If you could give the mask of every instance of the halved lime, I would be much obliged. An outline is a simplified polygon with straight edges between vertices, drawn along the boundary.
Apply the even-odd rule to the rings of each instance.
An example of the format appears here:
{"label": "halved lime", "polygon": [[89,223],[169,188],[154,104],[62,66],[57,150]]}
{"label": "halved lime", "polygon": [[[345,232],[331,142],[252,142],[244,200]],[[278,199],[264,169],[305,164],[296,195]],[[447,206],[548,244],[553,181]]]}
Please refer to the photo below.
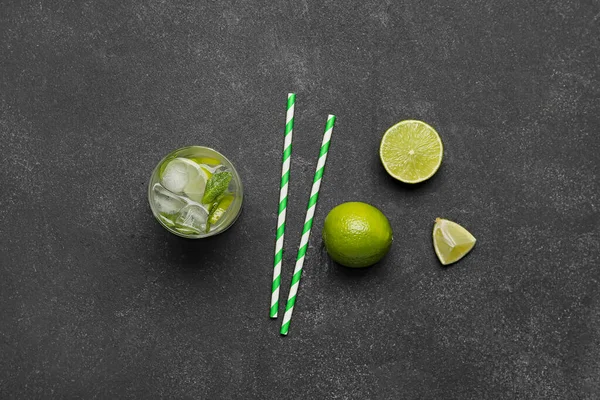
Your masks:
{"label": "halved lime", "polygon": [[433,243],[435,251],[441,263],[444,265],[452,264],[458,261],[471,251],[476,242],[475,237],[463,227],[456,223],[445,219],[437,218],[434,225],[433,232]]}
{"label": "halved lime", "polygon": [[385,132],[380,145],[380,159],[387,172],[396,179],[406,183],[418,183],[426,180],[433,176],[440,166],[443,158],[443,145],[436,130],[424,122],[416,120],[405,120],[394,125]]}

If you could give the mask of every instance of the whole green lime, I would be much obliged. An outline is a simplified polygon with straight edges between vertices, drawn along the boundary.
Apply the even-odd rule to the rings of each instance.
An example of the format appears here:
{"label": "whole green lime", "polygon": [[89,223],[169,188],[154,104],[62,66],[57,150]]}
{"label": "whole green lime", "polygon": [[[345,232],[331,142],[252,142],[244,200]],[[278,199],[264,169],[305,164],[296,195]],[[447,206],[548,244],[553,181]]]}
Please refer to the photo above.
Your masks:
{"label": "whole green lime", "polygon": [[323,239],[328,253],[333,260],[346,267],[359,268],[371,266],[383,258],[388,252],[391,246],[393,238],[392,228],[386,216],[378,209],[368,204],[360,202],[347,202],[337,206],[330,211],[325,220],[323,231]]}

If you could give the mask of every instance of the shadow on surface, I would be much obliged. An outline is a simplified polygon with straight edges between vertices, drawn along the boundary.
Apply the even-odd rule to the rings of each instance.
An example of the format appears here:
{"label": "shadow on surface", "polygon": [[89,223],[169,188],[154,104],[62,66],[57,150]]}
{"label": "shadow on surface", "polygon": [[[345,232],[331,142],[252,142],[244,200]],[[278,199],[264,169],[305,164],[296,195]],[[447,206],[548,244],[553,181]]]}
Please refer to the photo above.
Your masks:
{"label": "shadow on surface", "polygon": [[354,268],[346,267],[332,260],[328,254],[323,243],[321,243],[320,250],[320,261],[321,265],[325,265],[329,276],[335,280],[344,281],[351,281],[361,279],[373,279],[378,273],[378,268],[385,259],[369,267],[361,268]]}
{"label": "shadow on surface", "polygon": [[436,173],[430,178],[420,183],[410,184],[397,180],[390,175],[381,164],[379,165],[381,176],[380,180],[382,184],[395,190],[402,191],[406,194],[411,195],[416,195],[437,190],[437,188],[445,181],[445,170],[443,162],[442,164]]}
{"label": "shadow on surface", "polygon": [[213,266],[221,264],[233,237],[230,229],[222,233],[212,237],[201,239],[187,239],[172,234],[159,226],[157,229],[161,229],[164,240],[155,245],[162,246],[164,251],[160,252],[167,263],[174,268],[189,269],[211,268]]}

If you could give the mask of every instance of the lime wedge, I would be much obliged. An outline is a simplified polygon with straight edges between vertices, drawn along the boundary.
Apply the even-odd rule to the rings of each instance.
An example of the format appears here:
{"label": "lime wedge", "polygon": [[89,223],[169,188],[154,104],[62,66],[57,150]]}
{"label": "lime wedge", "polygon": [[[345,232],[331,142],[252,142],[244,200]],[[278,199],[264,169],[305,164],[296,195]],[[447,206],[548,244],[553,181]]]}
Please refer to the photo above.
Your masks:
{"label": "lime wedge", "polygon": [[226,191],[230,182],[232,178],[231,172],[224,171],[226,172],[218,172],[212,175],[210,179],[208,180],[202,201],[202,203],[207,204],[212,204],[220,196]]}
{"label": "lime wedge", "polygon": [[456,223],[445,219],[437,218],[434,225],[433,232],[433,243],[436,254],[443,265],[451,264],[458,261],[471,251],[476,242],[475,237],[463,227]]}
{"label": "lime wedge", "polygon": [[396,179],[406,183],[418,183],[426,180],[433,176],[440,166],[443,158],[443,145],[439,136],[435,129],[422,121],[412,120],[406,120],[398,123],[387,130],[382,138],[380,146],[380,158],[384,167],[389,174]]}
{"label": "lime wedge", "polygon": [[230,206],[234,199],[234,196],[231,194],[225,194],[218,198],[213,204],[210,211],[206,228],[206,232],[208,233],[210,229],[211,225],[215,225],[225,213]]}

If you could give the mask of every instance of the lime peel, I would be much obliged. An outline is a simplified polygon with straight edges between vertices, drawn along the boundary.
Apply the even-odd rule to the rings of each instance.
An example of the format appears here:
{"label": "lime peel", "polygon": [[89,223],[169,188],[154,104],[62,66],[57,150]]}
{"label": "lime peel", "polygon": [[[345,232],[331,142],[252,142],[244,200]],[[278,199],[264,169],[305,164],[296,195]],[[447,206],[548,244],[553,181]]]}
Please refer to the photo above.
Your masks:
{"label": "lime peel", "polygon": [[371,205],[360,202],[347,202],[334,207],[325,218],[322,235],[325,246],[330,257],[338,263],[347,267],[358,268],[367,267],[378,262],[388,253],[393,241],[393,233],[389,221],[381,211]]}

